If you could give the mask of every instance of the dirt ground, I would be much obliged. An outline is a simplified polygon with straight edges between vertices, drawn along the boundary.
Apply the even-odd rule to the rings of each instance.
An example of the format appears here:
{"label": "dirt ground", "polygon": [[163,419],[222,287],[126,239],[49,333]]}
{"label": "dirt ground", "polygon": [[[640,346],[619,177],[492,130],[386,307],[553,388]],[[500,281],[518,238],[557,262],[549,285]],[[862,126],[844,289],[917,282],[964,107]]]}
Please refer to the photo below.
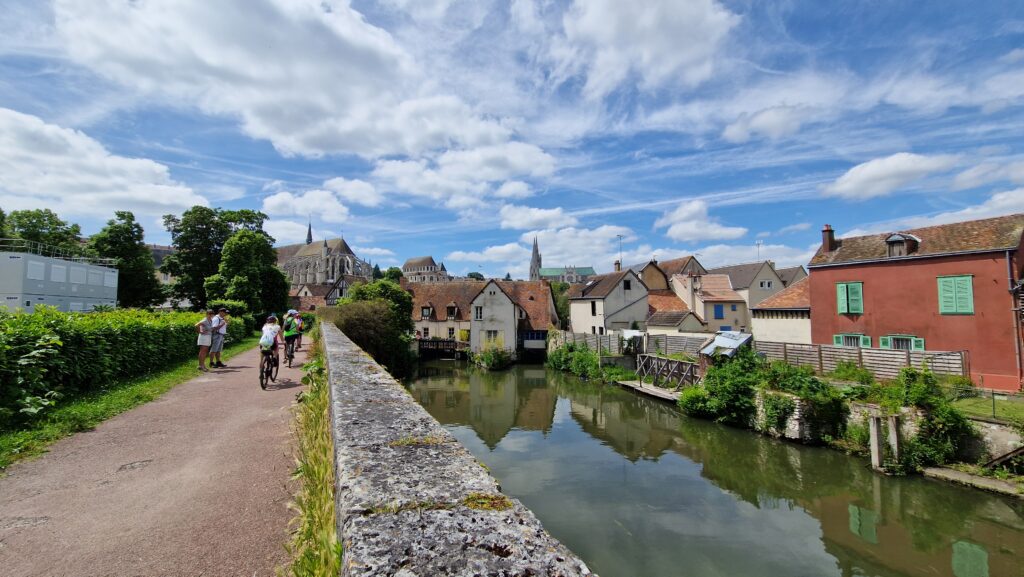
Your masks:
{"label": "dirt ground", "polygon": [[269,576],[286,561],[291,474],[294,464],[291,452],[290,409],[301,386],[301,370],[282,366],[277,383],[265,392],[258,385],[258,351],[254,349],[232,358],[227,369],[217,369],[176,387],[157,400],[106,421],[92,431],[81,433],[56,443],[44,457],[10,466],[6,478],[0,478],[0,573],[7,577],[36,576]]}

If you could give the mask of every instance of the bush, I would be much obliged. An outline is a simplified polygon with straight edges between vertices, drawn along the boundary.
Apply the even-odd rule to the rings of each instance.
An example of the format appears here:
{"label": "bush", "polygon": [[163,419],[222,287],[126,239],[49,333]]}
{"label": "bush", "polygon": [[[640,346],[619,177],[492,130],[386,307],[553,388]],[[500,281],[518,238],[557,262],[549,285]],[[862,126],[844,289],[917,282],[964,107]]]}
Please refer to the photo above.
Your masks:
{"label": "bush", "polygon": [[707,390],[702,387],[698,386],[684,389],[681,394],[679,400],[679,405],[682,411],[688,415],[699,418],[713,418],[715,415],[708,405],[710,400],[710,396]]}
{"label": "bush", "polygon": [[324,310],[325,320],[332,320],[345,335],[382,365],[395,377],[402,378],[411,374],[416,355],[411,351],[411,337],[404,329],[409,319],[399,318],[388,302],[383,300],[368,300],[366,301],[349,301]]}
{"label": "bush", "polygon": [[751,347],[741,347],[732,358],[721,358],[707,369],[702,386],[707,398],[696,408],[697,412],[691,414],[680,396],[680,406],[688,415],[712,418],[718,422],[750,427],[755,410],[754,398],[755,388],[761,380],[764,362]]}
{"label": "bush", "polygon": [[488,347],[479,353],[471,355],[474,363],[488,370],[501,370],[506,368],[512,364],[514,359],[509,351],[503,348],[497,347]]}
{"label": "bush", "polygon": [[871,385],[876,380],[873,374],[870,370],[861,367],[852,361],[840,361],[833,372],[828,375],[837,380],[850,381],[859,383],[865,385]]}
{"label": "bush", "polygon": [[571,372],[581,378],[588,379],[602,377],[599,355],[595,351],[591,351],[585,343],[581,344],[568,343],[548,354],[547,365],[558,370]]}
{"label": "bush", "polygon": [[[61,396],[75,395],[100,389],[117,380],[149,374],[193,357],[197,354],[195,325],[204,315],[184,312],[156,313],[132,309],[87,313],[65,313],[40,305],[33,314],[0,312],[0,431],[38,417]],[[249,335],[243,323],[233,323],[229,325],[228,341],[237,340]]]}
{"label": "bush", "polygon": [[765,431],[781,433],[785,429],[787,421],[796,409],[796,404],[792,397],[782,394],[765,391],[762,396],[764,420],[761,426]]}

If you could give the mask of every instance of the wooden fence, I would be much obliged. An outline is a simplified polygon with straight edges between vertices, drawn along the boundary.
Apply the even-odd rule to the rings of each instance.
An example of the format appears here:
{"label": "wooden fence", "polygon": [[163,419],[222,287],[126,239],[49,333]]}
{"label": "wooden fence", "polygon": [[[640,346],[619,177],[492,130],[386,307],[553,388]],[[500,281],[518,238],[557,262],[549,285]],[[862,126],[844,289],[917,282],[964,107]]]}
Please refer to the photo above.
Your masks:
{"label": "wooden fence", "polygon": [[709,333],[708,337],[703,338],[661,334],[655,335],[647,334],[641,352],[649,354],[660,353],[666,355],[670,355],[678,353],[684,353],[697,356],[701,347],[710,339],[715,336]]}
{"label": "wooden fence", "polygon": [[596,351],[602,351],[612,354],[623,354],[624,345],[619,335],[615,334],[600,335],[585,333],[574,333],[566,331],[551,331],[551,335],[549,349],[559,347],[566,343],[581,344],[586,344],[589,349]]}
{"label": "wooden fence", "polygon": [[645,377],[652,377],[654,385],[659,387],[679,389],[685,386],[695,384],[700,378],[698,365],[694,363],[664,358],[655,355],[641,354],[637,356],[637,374],[642,383]]}
{"label": "wooden fence", "polygon": [[913,351],[799,344],[757,341],[754,344],[756,350],[772,360],[781,360],[796,366],[811,366],[819,373],[827,373],[833,371],[841,361],[849,361],[869,370],[877,377],[883,379],[894,379],[902,368],[926,366],[937,374],[966,375],[969,371],[966,352]]}

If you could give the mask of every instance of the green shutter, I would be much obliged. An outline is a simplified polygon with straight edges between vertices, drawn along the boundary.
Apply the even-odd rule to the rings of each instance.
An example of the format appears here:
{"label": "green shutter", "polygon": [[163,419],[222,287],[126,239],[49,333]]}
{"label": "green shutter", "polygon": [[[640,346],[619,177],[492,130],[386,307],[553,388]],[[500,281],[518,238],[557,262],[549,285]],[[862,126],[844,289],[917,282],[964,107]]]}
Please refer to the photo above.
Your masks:
{"label": "green shutter", "polygon": [[974,314],[973,298],[972,276],[962,276],[951,279],[955,281],[956,303],[956,312],[963,314]]}
{"label": "green shutter", "polygon": [[879,348],[884,349],[891,349],[891,338],[887,336],[883,336],[879,338]]}
{"label": "green shutter", "polygon": [[940,277],[938,280],[939,304],[939,310],[940,314],[955,314],[957,310],[956,304],[956,285],[955,278],[951,277]]}
{"label": "green shutter", "polygon": [[916,338],[916,337],[912,339],[912,350],[917,351],[925,351],[925,338]]}
{"label": "green shutter", "polygon": [[871,348],[871,336],[861,335],[860,338],[860,348]]}
{"label": "green shutter", "polygon": [[847,286],[849,312],[853,314],[863,314],[864,310],[863,301],[863,287],[862,283],[848,283]]}
{"label": "green shutter", "polygon": [[836,285],[837,291],[837,309],[839,314],[848,314],[847,289],[847,285],[844,283],[839,283]]}
{"label": "green shutter", "polygon": [[840,346],[844,345],[843,344],[843,336],[841,335],[834,335],[833,338],[833,345]]}

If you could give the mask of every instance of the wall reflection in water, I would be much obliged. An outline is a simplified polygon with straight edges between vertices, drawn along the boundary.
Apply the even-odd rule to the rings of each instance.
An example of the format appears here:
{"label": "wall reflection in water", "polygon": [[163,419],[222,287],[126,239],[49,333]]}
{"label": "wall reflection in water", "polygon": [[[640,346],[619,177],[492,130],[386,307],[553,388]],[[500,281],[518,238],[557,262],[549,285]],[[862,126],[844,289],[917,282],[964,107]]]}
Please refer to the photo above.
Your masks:
{"label": "wall reflection in water", "polygon": [[532,509],[551,532],[582,556],[603,576],[841,576],[1024,577],[1024,507],[1021,502],[920,478],[886,478],[868,471],[865,461],[833,451],[784,443],[739,430],[682,416],[673,406],[612,387],[590,383],[541,367],[520,366],[506,372],[488,373],[458,363],[441,361],[424,365],[409,389],[417,400],[489,466],[506,491]]}

